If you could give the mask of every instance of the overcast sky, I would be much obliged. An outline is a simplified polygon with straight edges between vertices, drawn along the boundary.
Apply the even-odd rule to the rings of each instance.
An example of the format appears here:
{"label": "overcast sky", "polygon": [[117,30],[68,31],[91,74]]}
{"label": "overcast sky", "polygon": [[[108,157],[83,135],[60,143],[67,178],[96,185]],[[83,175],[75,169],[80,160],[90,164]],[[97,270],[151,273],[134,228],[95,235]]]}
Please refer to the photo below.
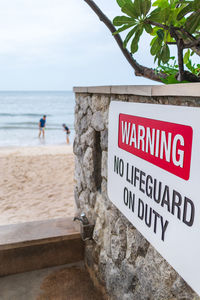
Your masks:
{"label": "overcast sky", "polygon": [[[127,84],[155,84],[155,82],[139,77],[135,77],[132,69],[126,61],[108,30],[83,0],[5,0],[7,1],[0,0],[0,90],[72,90],[73,86],[104,85]],[[117,15],[121,14],[120,10],[115,0],[96,0],[97,5],[105,12],[110,19]],[[152,66],[153,60],[149,53],[146,38],[141,41],[140,52],[136,55],[141,64]]]}

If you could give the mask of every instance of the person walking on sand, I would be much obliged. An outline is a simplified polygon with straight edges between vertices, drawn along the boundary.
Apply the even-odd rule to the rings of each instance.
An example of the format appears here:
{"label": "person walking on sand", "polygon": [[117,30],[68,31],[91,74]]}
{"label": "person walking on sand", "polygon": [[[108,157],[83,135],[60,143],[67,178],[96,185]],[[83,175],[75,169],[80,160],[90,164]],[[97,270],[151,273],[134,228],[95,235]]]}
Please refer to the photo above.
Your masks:
{"label": "person walking on sand", "polygon": [[42,136],[44,139],[45,133],[46,119],[46,115],[42,115],[44,116],[40,119],[39,124],[39,136],[38,137],[40,138],[42,132]]}
{"label": "person walking on sand", "polygon": [[66,133],[66,141],[68,145],[69,143],[69,137],[70,131],[68,127],[67,128],[66,124],[61,125],[63,126],[64,130]]}

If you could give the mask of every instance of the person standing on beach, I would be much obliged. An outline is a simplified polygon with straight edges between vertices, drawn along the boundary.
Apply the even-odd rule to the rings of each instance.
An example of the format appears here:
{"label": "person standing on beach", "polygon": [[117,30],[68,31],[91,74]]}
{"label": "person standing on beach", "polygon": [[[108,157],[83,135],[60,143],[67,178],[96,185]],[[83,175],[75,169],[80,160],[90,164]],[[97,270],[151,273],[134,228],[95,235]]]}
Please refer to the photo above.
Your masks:
{"label": "person standing on beach", "polygon": [[66,141],[68,145],[69,143],[69,137],[70,131],[68,127],[67,128],[66,124],[61,125],[63,126],[64,130],[66,133]]}
{"label": "person standing on beach", "polygon": [[42,132],[42,136],[44,139],[45,133],[46,119],[46,115],[45,115],[40,119],[39,124],[39,139],[41,135]]}

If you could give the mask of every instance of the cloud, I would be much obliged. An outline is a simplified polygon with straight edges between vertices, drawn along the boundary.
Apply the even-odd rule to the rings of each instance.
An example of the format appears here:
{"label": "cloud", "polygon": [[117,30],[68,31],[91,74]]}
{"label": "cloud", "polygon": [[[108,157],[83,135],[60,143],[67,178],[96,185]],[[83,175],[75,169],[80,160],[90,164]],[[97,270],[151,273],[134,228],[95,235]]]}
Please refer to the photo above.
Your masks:
{"label": "cloud", "polygon": [[58,43],[64,41],[68,43],[79,35],[84,34],[91,30],[95,30],[94,22],[95,22],[93,14],[88,14],[88,10],[83,1],[45,0],[19,0],[13,1],[9,0],[0,2],[0,40],[1,42],[0,53],[9,55],[18,53],[24,55],[42,55],[46,51],[51,51],[49,47],[54,46]]}
{"label": "cloud", "polygon": [[[132,84],[136,83],[133,70],[126,61],[119,49],[110,32],[83,0],[5,0],[0,2],[0,59],[1,71],[4,75],[1,80],[0,89],[71,89],[73,85],[124,84]],[[106,13],[110,19],[117,15],[121,15],[120,10],[115,0],[96,0],[97,5]],[[142,41],[141,48],[141,53],[138,57],[141,64],[141,59],[150,62],[149,57],[146,53],[146,44]]]}

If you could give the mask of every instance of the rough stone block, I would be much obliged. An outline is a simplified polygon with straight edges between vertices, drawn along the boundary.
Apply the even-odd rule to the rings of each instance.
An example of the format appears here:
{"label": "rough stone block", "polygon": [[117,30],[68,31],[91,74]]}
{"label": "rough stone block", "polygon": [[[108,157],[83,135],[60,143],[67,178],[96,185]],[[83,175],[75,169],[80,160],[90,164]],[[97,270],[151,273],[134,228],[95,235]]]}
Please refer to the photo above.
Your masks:
{"label": "rough stone block", "polygon": [[84,190],[84,192],[83,190],[79,196],[79,202],[83,204],[88,204],[89,200],[89,194],[90,194],[88,190]]}
{"label": "rough stone block", "polygon": [[95,112],[92,117],[91,124],[91,125],[96,131],[100,131],[104,130],[104,121],[102,113],[98,111],[99,112]]}
{"label": "rough stone block", "polygon": [[90,192],[89,201],[90,207],[93,208],[94,208],[96,201],[96,193],[92,192]]}
{"label": "rough stone block", "polygon": [[85,152],[83,159],[83,166],[84,170],[87,169],[92,175],[94,167],[93,164],[93,151],[91,147],[90,148],[89,146]]}
{"label": "rough stone block", "polygon": [[111,249],[112,259],[113,261],[118,263],[124,259],[126,255],[127,242],[126,237],[126,233],[124,229],[123,225],[120,219],[121,218],[119,218],[116,223],[115,226],[116,235],[112,235],[111,238]]}
{"label": "rough stone block", "polygon": [[78,188],[76,187],[75,187],[74,194],[74,198],[77,209],[81,208],[80,207],[80,203],[79,196]]}
{"label": "rough stone block", "polygon": [[88,126],[87,116],[86,115],[81,118],[79,118],[78,129],[79,136],[87,130]]}
{"label": "rough stone block", "polygon": [[102,154],[102,160],[101,171],[101,175],[102,177],[107,178],[107,159],[108,155],[107,151],[103,151]]}
{"label": "rough stone block", "polygon": [[92,124],[91,126],[92,118],[93,114],[90,108],[88,108],[87,113],[87,127],[90,128],[91,128]]}
{"label": "rough stone block", "polygon": [[93,147],[94,145],[94,141],[95,133],[94,129],[90,127],[86,132],[82,135],[80,141],[81,139],[81,144],[85,146]]}
{"label": "rough stone block", "polygon": [[84,115],[85,113],[86,115],[87,110],[89,106],[89,97],[88,96],[86,97],[81,97],[80,102],[79,100],[80,109]]}
{"label": "rough stone block", "polygon": [[101,143],[101,147],[102,151],[107,151],[108,147],[108,129],[104,129],[106,130],[101,131],[100,141]]}
{"label": "rough stone block", "polygon": [[[127,94],[121,94],[122,90],[117,94],[104,94],[102,88],[98,89],[97,94],[76,94],[75,123],[76,136],[74,144],[74,152],[78,158],[75,171],[76,191],[75,199],[80,206],[80,210],[84,210],[90,219],[95,221],[94,240],[87,248],[86,257],[87,263],[92,270],[98,280],[106,286],[107,290],[110,294],[112,300],[127,300],[131,299],[144,300],[187,300],[191,299],[195,300],[200,299],[189,287],[171,267],[135,228],[130,223],[112,203],[108,198],[107,191],[107,160],[108,138],[108,109],[111,100],[127,102],[182,105],[193,106],[200,106],[200,97],[186,97],[172,96],[169,92],[169,96],[159,95],[154,94],[154,96],[149,95],[149,86],[144,92],[137,86],[136,93],[132,92],[132,87],[124,87]],[[97,141],[95,141],[99,136],[95,131],[100,132],[100,146],[102,151],[101,162],[101,190],[97,191],[97,185],[94,177],[95,149]],[[119,88],[111,88],[111,92],[119,91]],[[94,92],[96,88],[89,90]],[[97,161],[100,161],[99,156]]]}
{"label": "rough stone block", "polygon": [[90,106],[93,112],[99,111],[103,111],[107,110],[108,107],[110,102],[110,98],[109,96],[101,95],[93,95],[91,99]]}
{"label": "rough stone block", "polygon": [[98,217],[97,217],[93,233],[93,238],[96,243],[96,244],[101,245],[102,241],[103,234],[102,227],[102,222],[100,218]]}

